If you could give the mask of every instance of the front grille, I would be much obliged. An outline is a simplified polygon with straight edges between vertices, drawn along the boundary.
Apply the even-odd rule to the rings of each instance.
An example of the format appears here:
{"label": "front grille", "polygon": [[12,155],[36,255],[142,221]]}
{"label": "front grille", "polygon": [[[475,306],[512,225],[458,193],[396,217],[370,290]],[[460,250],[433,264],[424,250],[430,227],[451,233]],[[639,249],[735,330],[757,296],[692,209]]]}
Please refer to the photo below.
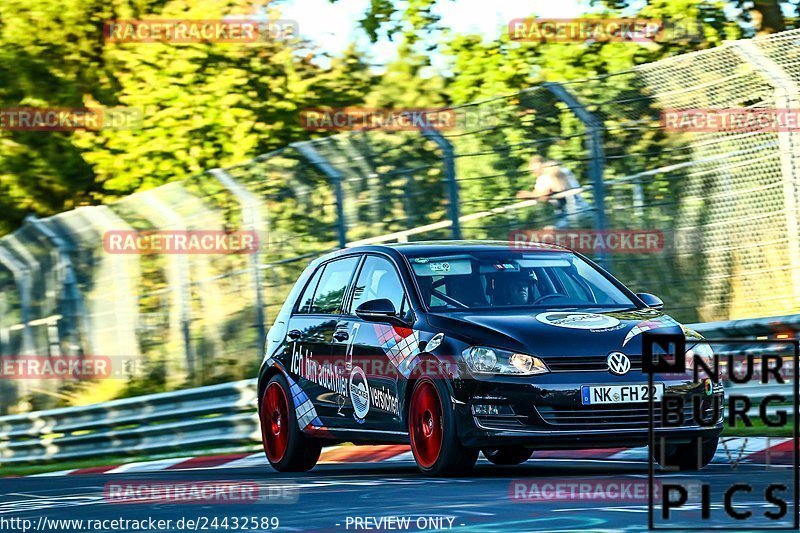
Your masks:
{"label": "front grille", "polygon": [[[545,362],[552,372],[568,372],[591,371],[608,371],[607,356],[563,356],[565,357],[548,358]],[[627,355],[631,361],[631,371],[641,371],[642,367],[642,360],[641,356],[635,356]]]}
{"label": "front grille", "polygon": [[[634,403],[615,406],[609,405],[581,406],[536,406],[537,411],[546,424],[558,426],[574,426],[584,428],[647,428],[649,423],[648,404],[644,403]],[[693,407],[690,401],[684,407],[684,426],[694,426],[698,424],[693,417]],[[657,403],[654,407],[654,421],[655,427],[662,427],[660,407]],[[675,422],[679,420],[676,414],[670,412],[668,421]],[[705,409],[704,416],[711,417],[711,409]]]}

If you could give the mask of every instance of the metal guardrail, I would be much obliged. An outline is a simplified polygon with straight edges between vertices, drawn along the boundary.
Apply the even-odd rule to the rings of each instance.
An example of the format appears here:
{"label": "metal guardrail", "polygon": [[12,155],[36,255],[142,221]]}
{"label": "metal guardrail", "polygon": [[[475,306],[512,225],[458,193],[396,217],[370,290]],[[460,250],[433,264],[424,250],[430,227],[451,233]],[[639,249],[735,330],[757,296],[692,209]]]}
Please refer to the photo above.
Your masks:
{"label": "metal guardrail", "polygon": [[787,315],[782,316],[703,323],[686,325],[708,338],[741,338],[754,337],[754,340],[763,337],[776,338],[777,335],[787,335],[791,337],[797,337],[797,333],[800,332],[800,315]]}
{"label": "metal guardrail", "polygon": [[260,430],[256,407],[256,379],[246,380],[168,393],[163,393],[118,400],[82,407],[64,408],[0,417],[0,464],[39,462],[50,460],[79,459],[110,453],[121,454],[149,454],[180,450],[190,454],[194,450],[216,446],[251,444],[260,441]]}
{"label": "metal guardrail", "polygon": [[[261,442],[260,426],[256,410],[257,401],[256,380],[252,379],[173,392],[155,394],[107,402],[88,406],[64,408],[0,417],[0,465],[95,457],[100,454],[141,455],[161,453],[180,450],[188,455],[214,447],[252,445]],[[800,327],[800,315],[794,316],[689,325],[709,337],[744,337],[797,331]],[[767,390],[755,389],[753,385],[733,386],[728,391],[746,394],[757,402],[767,394],[781,394],[792,398],[792,385],[772,386]],[[780,406],[772,406],[768,412],[772,415]]]}

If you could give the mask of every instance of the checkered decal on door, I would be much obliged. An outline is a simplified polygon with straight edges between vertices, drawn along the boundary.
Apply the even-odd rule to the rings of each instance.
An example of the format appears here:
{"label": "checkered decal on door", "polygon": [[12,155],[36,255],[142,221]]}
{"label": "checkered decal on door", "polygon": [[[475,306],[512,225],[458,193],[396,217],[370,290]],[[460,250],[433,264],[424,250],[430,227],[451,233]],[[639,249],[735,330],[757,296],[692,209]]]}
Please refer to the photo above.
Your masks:
{"label": "checkered decal on door", "polygon": [[419,332],[409,328],[394,327],[377,324],[373,324],[380,346],[386,353],[392,363],[400,372],[405,378],[409,377],[412,369],[418,361],[417,355],[419,354]]}
{"label": "checkered decal on door", "polygon": [[306,394],[297,383],[292,380],[288,375],[286,377],[290,384],[291,393],[297,419],[300,428],[304,430],[309,429],[309,425],[313,429],[322,429],[323,426],[319,418],[311,401]]}

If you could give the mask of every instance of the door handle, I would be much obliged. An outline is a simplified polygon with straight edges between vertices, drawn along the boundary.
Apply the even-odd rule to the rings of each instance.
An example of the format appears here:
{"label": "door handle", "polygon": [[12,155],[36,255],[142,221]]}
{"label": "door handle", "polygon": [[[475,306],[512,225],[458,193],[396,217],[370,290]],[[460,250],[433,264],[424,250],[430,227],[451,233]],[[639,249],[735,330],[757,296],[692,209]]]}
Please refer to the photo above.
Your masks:
{"label": "door handle", "polygon": [[333,339],[341,342],[345,341],[349,339],[349,333],[346,331],[339,330],[341,331],[336,331],[333,335]]}
{"label": "door handle", "polygon": [[294,329],[295,330],[291,330],[287,333],[287,337],[290,339],[295,340],[301,337],[301,331]]}

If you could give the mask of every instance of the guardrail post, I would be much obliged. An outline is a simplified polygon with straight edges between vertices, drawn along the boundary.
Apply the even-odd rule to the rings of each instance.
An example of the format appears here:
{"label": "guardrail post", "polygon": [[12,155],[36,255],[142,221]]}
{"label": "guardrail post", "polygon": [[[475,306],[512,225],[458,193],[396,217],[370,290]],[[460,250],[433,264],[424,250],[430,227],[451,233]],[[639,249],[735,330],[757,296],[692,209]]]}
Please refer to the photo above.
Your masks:
{"label": "guardrail post", "polygon": [[[593,185],[595,213],[595,229],[599,231],[606,231],[605,206],[605,185],[603,180],[605,164],[605,158],[602,135],[604,127],[602,121],[597,118],[564,87],[560,84],[553,82],[542,84],[572,111],[585,126],[587,131],[587,146],[589,154],[589,176]],[[598,252],[596,261],[608,271],[610,267],[604,252]]]}
{"label": "guardrail post", "polygon": [[449,214],[452,222],[451,229],[451,235],[454,240],[460,240],[462,236],[460,221],[459,192],[455,169],[455,152],[451,143],[437,130],[430,128],[422,128],[421,133],[426,137],[435,142],[442,152],[442,158],[444,174],[448,192],[449,204]]}
{"label": "guardrail post", "polygon": [[[787,245],[792,283],[793,310],[800,310],[800,224],[798,220],[798,210],[800,210],[800,187],[798,175],[800,171],[800,133],[789,128],[780,128],[778,134],[779,151],[783,183],[784,205],[787,228]],[[733,43],[732,49],[759,72],[773,88],[776,108],[795,111],[800,110],[800,84],[776,62],[765,54],[755,40],[740,40]]]}
{"label": "guardrail post", "polygon": [[290,145],[294,148],[322,173],[330,178],[335,192],[337,216],[337,229],[339,245],[342,249],[347,246],[347,223],[344,208],[344,197],[342,183],[344,179],[344,175],[332,165],[311,145],[309,141],[297,142]]}
{"label": "guardrail post", "polygon": [[[208,170],[208,174],[216,179],[236,197],[241,209],[244,226],[258,235],[262,224],[262,219],[260,209],[260,203],[257,197],[238,182],[223,169],[217,168]],[[262,293],[262,286],[259,266],[258,249],[249,255],[252,280],[254,286],[256,305],[256,326],[258,330],[258,344],[257,348],[258,356],[263,356],[262,352],[266,342],[264,300]],[[262,244],[259,236],[259,249]]]}

